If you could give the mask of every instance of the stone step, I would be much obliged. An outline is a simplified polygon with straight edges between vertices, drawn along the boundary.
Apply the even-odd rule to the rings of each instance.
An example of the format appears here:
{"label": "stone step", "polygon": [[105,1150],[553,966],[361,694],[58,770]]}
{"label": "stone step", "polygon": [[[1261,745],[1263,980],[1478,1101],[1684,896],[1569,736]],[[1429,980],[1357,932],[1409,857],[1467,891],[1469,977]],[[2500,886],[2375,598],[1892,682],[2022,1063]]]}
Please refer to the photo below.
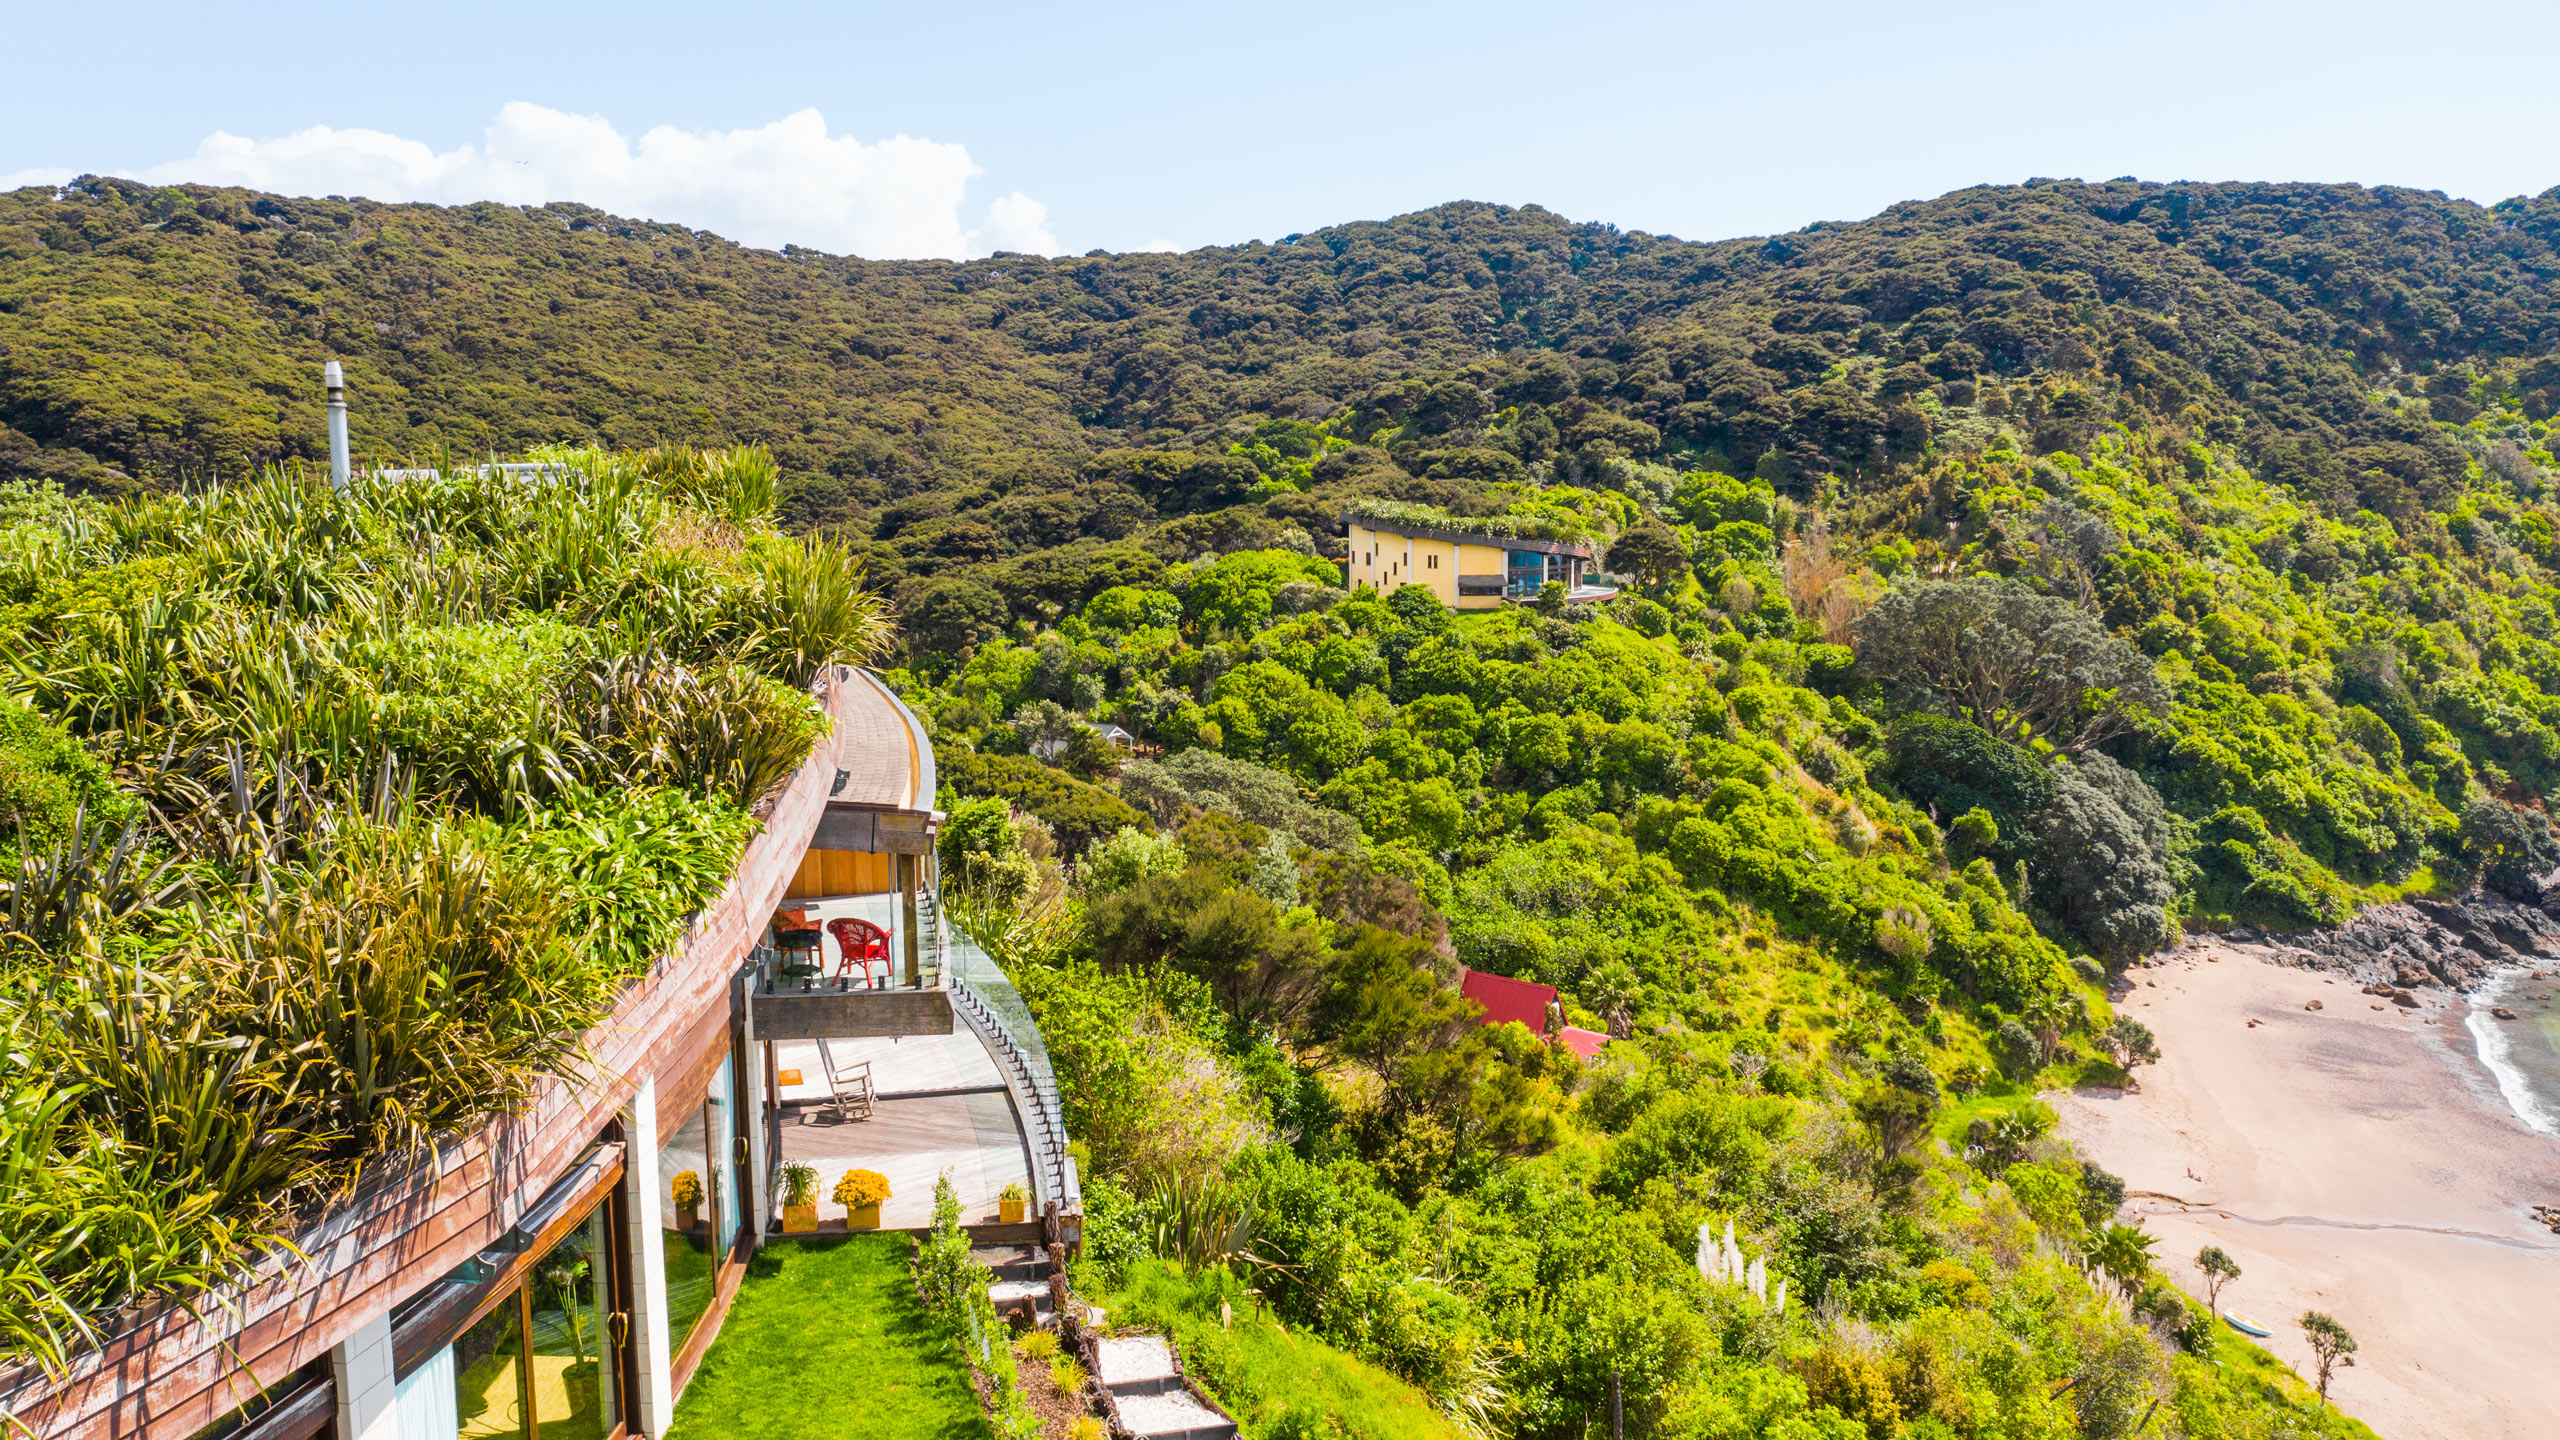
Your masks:
{"label": "stone step", "polygon": [[1096,1346],[1099,1369],[1098,1378],[1106,1390],[1117,1396],[1155,1395],[1184,1388],[1170,1346],[1160,1335],[1140,1335],[1100,1339]]}
{"label": "stone step", "polygon": [[1046,1280],[999,1280],[988,1287],[989,1297],[998,1315],[1027,1316],[1044,1328],[1048,1322],[1043,1318],[1049,1315],[1050,1289]]}
{"label": "stone step", "polygon": [[1049,1274],[1049,1263],[1045,1253],[1031,1246],[979,1246],[972,1249],[971,1258],[991,1271],[998,1280],[1041,1280]]}
{"label": "stone step", "polygon": [[1153,1394],[1116,1397],[1114,1402],[1122,1424],[1133,1435],[1152,1440],[1229,1440],[1238,1433],[1234,1422],[1203,1405],[1185,1389]]}

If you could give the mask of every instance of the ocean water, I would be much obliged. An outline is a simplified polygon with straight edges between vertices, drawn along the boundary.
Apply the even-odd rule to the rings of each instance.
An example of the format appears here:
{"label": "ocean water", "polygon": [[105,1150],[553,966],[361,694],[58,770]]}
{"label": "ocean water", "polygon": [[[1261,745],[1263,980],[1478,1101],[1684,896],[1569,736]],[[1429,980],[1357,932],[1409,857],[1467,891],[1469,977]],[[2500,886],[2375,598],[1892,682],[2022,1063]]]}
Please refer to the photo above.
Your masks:
{"label": "ocean water", "polygon": [[[2467,1024],[2482,1062],[2494,1077],[2510,1108],[2531,1127],[2560,1139],[2560,973],[2509,971],[2481,986],[2471,997]],[[2520,1018],[2511,1021],[2496,1018],[2491,1007],[2507,1007]]]}

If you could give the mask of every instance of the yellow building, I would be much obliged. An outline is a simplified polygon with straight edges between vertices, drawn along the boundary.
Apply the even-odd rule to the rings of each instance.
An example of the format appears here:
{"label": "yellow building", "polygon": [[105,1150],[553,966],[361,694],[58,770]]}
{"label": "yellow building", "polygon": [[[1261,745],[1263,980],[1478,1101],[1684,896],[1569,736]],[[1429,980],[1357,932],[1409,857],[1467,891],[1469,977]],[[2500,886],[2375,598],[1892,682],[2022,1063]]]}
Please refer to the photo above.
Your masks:
{"label": "yellow building", "polygon": [[1495,535],[1389,520],[1355,511],[1343,517],[1349,546],[1345,578],[1349,588],[1371,587],[1383,594],[1410,583],[1427,586],[1451,609],[1487,610],[1534,599],[1548,580],[1565,584],[1569,602],[1580,603],[1611,598],[1616,589],[1585,582],[1595,563],[1589,544]]}

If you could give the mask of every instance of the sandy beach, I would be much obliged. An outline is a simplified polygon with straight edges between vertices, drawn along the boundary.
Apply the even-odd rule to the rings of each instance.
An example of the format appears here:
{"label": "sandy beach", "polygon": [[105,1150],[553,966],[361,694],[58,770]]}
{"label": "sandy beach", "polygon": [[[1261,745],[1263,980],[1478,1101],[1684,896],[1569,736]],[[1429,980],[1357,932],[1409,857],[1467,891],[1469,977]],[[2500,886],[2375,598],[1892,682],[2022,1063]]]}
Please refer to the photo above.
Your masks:
{"label": "sandy beach", "polygon": [[2560,1435],[2560,1239],[2531,1219],[2533,1203],[2560,1204],[2560,1145],[2516,1120],[2472,1051],[2463,998],[2429,991],[2413,1011],[2361,994],[2354,983],[2203,944],[2134,970],[2118,1008],[2156,1031],[2164,1059],[2142,1071],[2139,1091],[2090,1090],[2049,1096],[2079,1153],[2126,1178],[2132,1213],[2161,1240],[2155,1252],[2190,1294],[2205,1293],[2192,1259],[2203,1245],[2220,1245],[2244,1270],[2221,1299],[2276,1331],[2266,1345],[2309,1377],[2313,1358],[2293,1320],[2308,1308],[2337,1316],[2362,1343],[2356,1367],[2337,1372],[2331,1398],[2391,1440],[2523,1440]]}

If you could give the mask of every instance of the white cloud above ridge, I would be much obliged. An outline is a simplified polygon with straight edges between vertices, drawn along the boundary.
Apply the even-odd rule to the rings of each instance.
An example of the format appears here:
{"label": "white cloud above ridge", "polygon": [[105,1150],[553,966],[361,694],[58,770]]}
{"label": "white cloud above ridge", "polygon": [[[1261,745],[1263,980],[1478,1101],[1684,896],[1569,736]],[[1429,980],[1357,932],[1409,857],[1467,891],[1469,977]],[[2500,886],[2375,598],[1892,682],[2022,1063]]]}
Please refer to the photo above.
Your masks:
{"label": "white cloud above ridge", "polygon": [[[1016,190],[991,202],[975,228],[963,221],[967,183],[981,173],[963,145],[900,136],[872,143],[830,134],[818,109],[805,109],[754,129],[689,131],[661,125],[630,141],[601,116],[580,116],[517,100],[504,106],[485,132],[485,143],[438,153],[427,143],[376,130],[319,126],[268,140],[213,133],[189,157],[146,168],[138,177],[153,182],[234,185],[289,194],[361,196],[383,202],[538,204],[569,200],[628,217],[680,223],[763,249],[793,245],[872,258],[965,258],[1005,250],[1055,254],[1060,250],[1042,203]],[[60,171],[28,171],[20,184],[55,179]]]}

